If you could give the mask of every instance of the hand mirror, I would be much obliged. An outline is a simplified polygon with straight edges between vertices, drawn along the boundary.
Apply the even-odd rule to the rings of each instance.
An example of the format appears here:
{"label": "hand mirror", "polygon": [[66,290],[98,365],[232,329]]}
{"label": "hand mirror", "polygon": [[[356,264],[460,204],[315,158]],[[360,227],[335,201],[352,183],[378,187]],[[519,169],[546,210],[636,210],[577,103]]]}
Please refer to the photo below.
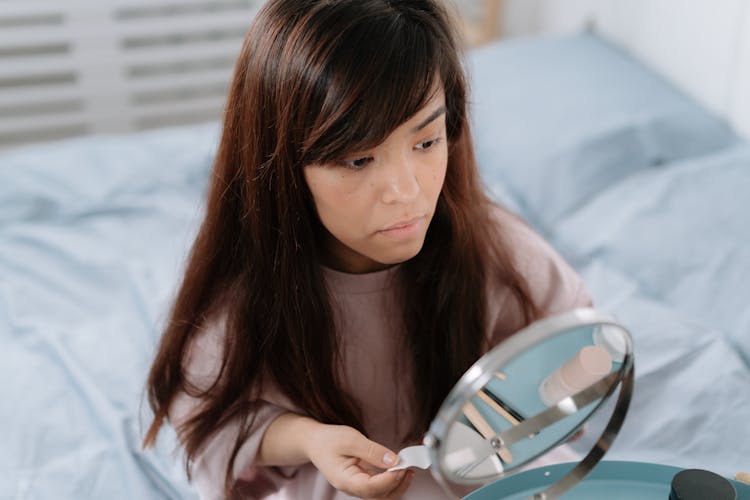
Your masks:
{"label": "hand mirror", "polygon": [[[606,410],[604,429],[591,449],[577,465],[557,482],[534,495],[534,499],[556,498],[579,482],[600,460],[620,429],[630,401],[634,376],[632,341],[628,331],[610,315],[593,309],[577,309],[560,315],[539,320],[502,342],[477,361],[459,380],[441,406],[423,441],[433,475],[446,491],[459,497],[478,487],[521,471],[529,464],[570,439],[595,413],[599,418]],[[605,404],[620,388],[613,404]]]}

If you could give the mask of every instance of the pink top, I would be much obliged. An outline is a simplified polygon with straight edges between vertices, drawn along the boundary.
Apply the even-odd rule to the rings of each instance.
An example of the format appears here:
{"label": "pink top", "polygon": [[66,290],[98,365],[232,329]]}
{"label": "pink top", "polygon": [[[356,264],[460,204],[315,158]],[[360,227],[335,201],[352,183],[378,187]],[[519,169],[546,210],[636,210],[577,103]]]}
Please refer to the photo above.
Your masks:
{"label": "pink top", "polygon": [[[397,368],[405,357],[396,347],[395,331],[401,326],[390,278],[397,267],[386,270],[367,274],[348,274],[325,268],[324,273],[332,292],[336,325],[343,333],[344,358],[349,393],[367,395],[359,401],[365,418],[364,425],[369,438],[397,452],[404,446],[398,441],[410,417],[404,384],[398,377]],[[294,404],[278,392],[266,391],[263,396],[266,405],[259,411],[250,438],[242,445],[235,463],[234,473],[248,499],[285,499],[340,500],[353,498],[334,489],[311,463],[296,467],[261,467],[253,464],[264,432],[273,419],[284,412],[296,409]],[[543,239],[513,215],[498,211],[500,227],[510,241],[517,268],[528,280],[532,297],[546,316],[590,304],[590,298],[581,279]],[[193,479],[202,500],[222,498],[223,484],[227,462],[237,433],[237,426],[229,424],[214,435],[193,463]],[[187,371],[193,382],[200,386],[217,377],[224,323],[216,320],[202,329],[191,347],[187,362]],[[492,332],[504,335],[517,331],[523,324],[523,319],[508,290],[499,283],[490,287],[488,345],[493,345]],[[448,498],[428,472],[418,469],[410,487],[402,499]],[[196,403],[194,398],[182,393],[171,407],[172,423],[179,424],[188,416]],[[573,459],[575,455],[561,450],[557,457],[562,460]],[[545,457],[545,462],[554,461],[554,457]]]}

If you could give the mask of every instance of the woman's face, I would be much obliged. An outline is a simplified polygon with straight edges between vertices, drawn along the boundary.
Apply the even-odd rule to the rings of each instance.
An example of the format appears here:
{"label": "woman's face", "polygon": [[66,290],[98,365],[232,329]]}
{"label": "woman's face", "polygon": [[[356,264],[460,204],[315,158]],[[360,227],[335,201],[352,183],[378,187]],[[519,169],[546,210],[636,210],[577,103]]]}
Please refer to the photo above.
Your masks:
{"label": "woman's face", "polygon": [[325,229],[325,264],[337,270],[352,273],[372,272],[412,258],[420,251],[444,181],[448,158],[446,137],[444,92],[440,89],[428,103],[411,118],[391,132],[384,142],[370,150],[353,153],[340,161],[306,166],[304,172],[319,217]]}

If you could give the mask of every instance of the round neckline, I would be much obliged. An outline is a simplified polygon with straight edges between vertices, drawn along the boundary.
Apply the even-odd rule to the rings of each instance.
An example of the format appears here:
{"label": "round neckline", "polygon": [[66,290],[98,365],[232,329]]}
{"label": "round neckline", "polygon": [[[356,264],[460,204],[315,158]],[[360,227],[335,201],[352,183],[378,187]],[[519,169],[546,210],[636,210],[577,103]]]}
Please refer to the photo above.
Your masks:
{"label": "round neckline", "polygon": [[356,274],[336,270],[321,264],[324,277],[330,288],[333,293],[368,293],[380,291],[392,288],[395,275],[401,264],[397,264],[388,268],[378,271]]}

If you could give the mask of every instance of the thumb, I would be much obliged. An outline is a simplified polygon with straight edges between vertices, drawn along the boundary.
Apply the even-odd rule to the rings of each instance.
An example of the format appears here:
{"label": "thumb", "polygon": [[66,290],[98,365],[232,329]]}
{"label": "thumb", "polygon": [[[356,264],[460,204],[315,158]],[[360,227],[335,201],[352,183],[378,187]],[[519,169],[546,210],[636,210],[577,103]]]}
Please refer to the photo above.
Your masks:
{"label": "thumb", "polygon": [[375,442],[368,439],[363,435],[361,435],[351,443],[351,447],[349,453],[353,456],[365,461],[369,464],[382,469],[391,467],[397,464],[399,460],[398,455],[389,449]]}

